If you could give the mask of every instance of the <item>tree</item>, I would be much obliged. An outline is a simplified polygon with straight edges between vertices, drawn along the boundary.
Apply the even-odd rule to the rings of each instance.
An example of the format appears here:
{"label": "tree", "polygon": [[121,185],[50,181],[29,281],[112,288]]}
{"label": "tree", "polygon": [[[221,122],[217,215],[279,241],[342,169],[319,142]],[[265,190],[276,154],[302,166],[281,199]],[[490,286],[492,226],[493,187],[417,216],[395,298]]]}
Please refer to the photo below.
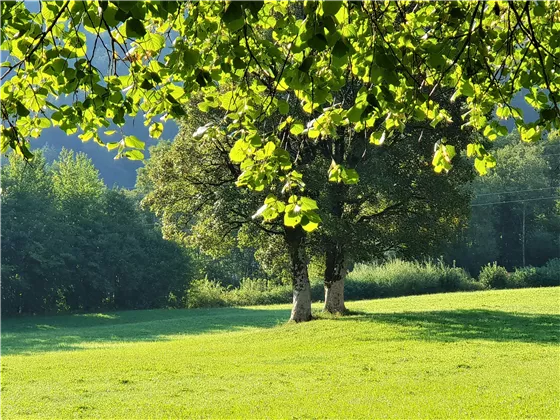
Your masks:
{"label": "tree", "polygon": [[[403,136],[392,136],[381,147],[371,146],[363,136],[344,132],[339,136],[309,146],[295,170],[308,173],[307,194],[313,198],[304,202],[310,206],[317,200],[324,223],[321,229],[309,237],[303,229],[293,245],[291,237],[282,232],[281,225],[268,225],[266,230],[251,217],[253,194],[243,196],[243,191],[235,187],[235,170],[227,156],[228,144],[207,143],[211,138],[200,140],[192,138],[190,125],[202,124],[207,121],[196,119],[184,125],[173,143],[165,143],[151,149],[151,158],[140,172],[138,183],[146,193],[145,202],[161,218],[168,236],[191,247],[199,247],[205,252],[220,258],[241,244],[267,256],[259,261],[276,262],[285,255],[290,256],[288,264],[297,265],[297,272],[305,272],[309,255],[315,255],[326,259],[325,284],[325,311],[344,312],[343,285],[348,260],[360,261],[382,258],[388,250],[404,256],[434,255],[442,241],[450,235],[466,217],[468,196],[458,188],[471,177],[470,165],[465,162],[448,175],[434,173],[425,157],[430,155],[435,136],[445,136],[457,144],[468,143],[468,137],[456,126],[436,130],[424,125],[410,126]],[[338,176],[332,160],[354,167],[362,174],[362,182],[349,185],[339,182],[330,182],[323,175],[330,168],[331,176]],[[460,109],[460,103],[447,105],[452,114]],[[286,150],[292,152],[296,146],[286,143]],[[303,254],[294,254],[294,246]],[[270,253],[271,247],[276,251],[274,257]],[[410,136],[422,141],[409,141]],[[266,214],[270,209],[265,207],[261,210]]]}
{"label": "tree", "polygon": [[[2,80],[3,151],[10,147],[30,159],[27,141],[52,123],[70,134],[82,129],[81,139],[102,143],[99,128],[123,125],[125,116],[142,112],[154,138],[160,135],[163,127],[155,118],[183,118],[185,106],[195,92],[203,95],[202,110],[220,108],[228,112],[222,123],[201,130],[201,136],[233,141],[230,158],[242,167],[236,184],[254,191],[276,191],[264,199],[276,210],[265,214],[270,219],[282,216],[293,247],[301,243],[301,229],[313,230],[320,222],[313,204],[304,207],[306,174],[294,169],[310,144],[332,136],[339,128],[361,132],[373,143],[379,144],[413,120],[426,121],[435,127],[452,119],[432,96],[440,88],[451,88],[455,97],[467,98],[463,122],[493,140],[506,129],[487,116],[495,107],[498,118],[513,118],[524,141],[536,141],[543,131],[560,126],[559,100],[560,6],[555,2],[468,2],[460,3],[340,2],[271,3],[253,2],[88,2],[42,2],[40,11],[32,14],[25,3],[2,2],[2,48],[11,53]],[[121,140],[105,145],[120,156],[141,160],[144,142],[126,134]],[[527,102],[541,113],[538,121],[526,124],[520,111],[511,105],[512,97],[525,88]],[[481,143],[469,144],[467,153],[475,157],[475,166],[482,174],[495,163]],[[438,142],[433,161],[436,171],[451,170],[452,145]],[[108,53],[110,71],[100,70],[94,54],[97,49]],[[342,99],[340,90],[349,80],[358,82],[360,88]],[[305,111],[305,118],[290,118],[294,101]],[[283,121],[271,125],[271,116],[277,112],[288,115]],[[49,96],[68,95],[68,103],[54,103]],[[285,150],[286,137],[299,146],[290,153]],[[352,168],[339,167],[342,178]],[[305,290],[305,274],[300,272],[301,287]],[[166,44],[166,37],[174,39],[173,45]]]}
{"label": "tree", "polygon": [[24,162],[14,154],[10,156],[8,162],[3,163],[1,170],[2,184],[2,232],[1,244],[2,266],[2,313],[40,312],[51,308],[56,300],[58,281],[57,273],[60,267],[60,261],[53,252],[61,245],[55,223],[56,218],[51,180],[46,168],[46,161],[39,150],[32,164]]}
{"label": "tree", "polygon": [[[447,175],[434,173],[430,168],[430,163],[427,158],[438,139],[446,138],[449,143],[459,146],[466,145],[470,140],[468,132],[462,131],[457,123],[433,130],[428,124],[408,124],[403,134],[391,136],[379,147],[371,147],[363,136],[348,134],[321,141],[323,153],[315,158],[317,169],[307,187],[308,194],[317,199],[323,220],[323,226],[315,235],[319,242],[318,251],[325,254],[325,312],[344,312],[344,280],[348,265],[355,262],[384,258],[388,252],[406,258],[429,257],[441,252],[441,248],[465,221],[469,212],[469,196],[462,186],[472,179],[473,174],[469,163],[464,158],[454,159],[456,168]],[[355,168],[360,175],[360,182],[350,183],[326,181],[322,174],[327,170],[335,178],[338,162],[341,166]],[[443,94],[438,102],[452,115],[460,113],[461,103],[450,104]]]}

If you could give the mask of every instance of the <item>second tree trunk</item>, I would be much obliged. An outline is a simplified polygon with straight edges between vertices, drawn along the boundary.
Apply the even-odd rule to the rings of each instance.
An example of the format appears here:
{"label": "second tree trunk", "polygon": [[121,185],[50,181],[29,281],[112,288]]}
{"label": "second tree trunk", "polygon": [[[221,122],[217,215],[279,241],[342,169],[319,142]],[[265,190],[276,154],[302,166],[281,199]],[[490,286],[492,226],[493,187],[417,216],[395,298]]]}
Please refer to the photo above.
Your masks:
{"label": "second tree trunk", "polygon": [[324,311],[331,313],[345,313],[346,311],[344,300],[344,280],[346,276],[346,269],[344,253],[340,246],[334,245],[327,250],[326,257],[325,280],[325,300]]}

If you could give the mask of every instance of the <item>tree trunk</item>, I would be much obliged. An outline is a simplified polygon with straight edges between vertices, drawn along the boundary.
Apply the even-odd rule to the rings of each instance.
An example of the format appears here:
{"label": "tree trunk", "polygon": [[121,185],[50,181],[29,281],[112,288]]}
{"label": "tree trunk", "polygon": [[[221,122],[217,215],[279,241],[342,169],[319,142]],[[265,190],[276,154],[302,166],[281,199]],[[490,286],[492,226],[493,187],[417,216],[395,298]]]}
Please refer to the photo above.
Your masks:
{"label": "tree trunk", "polygon": [[346,312],[344,301],[344,281],[347,274],[345,256],[343,251],[339,245],[329,247],[326,253],[325,284],[325,297],[324,312],[332,313],[333,314],[338,313],[342,314]]}
{"label": "tree trunk", "polygon": [[311,292],[308,274],[307,259],[305,249],[305,234],[299,227],[295,229],[289,228],[285,228],[285,239],[288,245],[291,262],[291,266],[293,281],[293,306],[291,314],[290,321],[301,322],[305,322],[311,320]]}

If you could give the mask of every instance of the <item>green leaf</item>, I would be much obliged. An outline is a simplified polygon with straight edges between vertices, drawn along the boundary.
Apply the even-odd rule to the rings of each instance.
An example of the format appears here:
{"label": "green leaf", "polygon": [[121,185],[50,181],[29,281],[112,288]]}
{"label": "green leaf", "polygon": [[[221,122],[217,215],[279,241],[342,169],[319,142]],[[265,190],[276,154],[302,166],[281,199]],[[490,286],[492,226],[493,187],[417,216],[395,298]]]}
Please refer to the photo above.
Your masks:
{"label": "green leaf", "polygon": [[339,39],[335,44],[332,50],[332,52],[333,56],[339,58],[343,58],[348,54],[349,50],[349,48],[347,44],[341,39]]}
{"label": "green leaf", "polygon": [[146,35],[147,32],[142,21],[135,18],[133,18],[126,21],[124,25],[125,25],[125,33],[127,37],[132,38],[140,38]]}
{"label": "green leaf", "polygon": [[301,212],[297,210],[297,205],[295,204],[290,204],[286,206],[284,214],[284,225],[290,227],[295,227],[301,222],[302,216]]}
{"label": "green leaf", "polygon": [[250,11],[254,18],[258,18],[258,12],[261,10],[264,5],[264,1],[247,1],[243,3],[244,7],[245,7]]}
{"label": "green leaf", "polygon": [[165,40],[163,36],[159,34],[153,33],[147,33],[142,39],[137,41],[145,50],[149,51],[153,51],[157,52],[163,48],[165,44]]}
{"label": "green leaf", "polygon": [[247,144],[242,140],[238,140],[234,145],[230,151],[229,154],[230,160],[235,163],[240,163],[244,161],[246,159],[247,155],[246,151],[247,149]]}
{"label": "green leaf", "polygon": [[130,2],[125,0],[123,0],[115,2],[118,8],[126,12],[129,12],[132,8],[136,7],[135,6],[134,2]]}
{"label": "green leaf", "polygon": [[301,204],[301,209],[304,211],[314,210],[318,209],[318,207],[316,201],[310,198],[306,197],[301,197],[299,200]]}
{"label": "green leaf", "polygon": [[145,143],[133,135],[131,135],[124,138],[125,145],[132,148],[139,149],[143,150],[145,147]]}
{"label": "green leaf", "polygon": [[306,211],[303,215],[301,221],[301,225],[304,230],[308,232],[311,232],[317,229],[321,221],[320,217],[316,212],[312,211]]}
{"label": "green leaf", "polygon": [[30,113],[29,109],[24,106],[20,101],[17,101],[16,104],[16,111],[18,115],[24,117],[29,115]]}
{"label": "green leaf", "polygon": [[124,156],[131,160],[144,160],[144,153],[138,150],[128,150],[122,155]]}
{"label": "green leaf", "polygon": [[325,50],[327,46],[327,41],[323,33],[318,33],[309,40],[308,43],[309,47],[319,52]]}
{"label": "green leaf", "polygon": [[18,142],[15,149],[17,154],[24,157],[25,159],[30,161],[33,159],[33,155],[29,150],[26,143],[24,143]]}
{"label": "green leaf", "polygon": [[163,125],[162,123],[158,123],[156,122],[151,125],[149,129],[149,133],[150,137],[157,139],[158,138],[162,135],[163,131]]}
{"label": "green leaf", "polygon": [[244,26],[243,11],[242,7],[241,2],[237,1],[231,1],[227,6],[222,16],[222,19],[228,29],[232,32],[236,32]]}
{"label": "green leaf", "polygon": [[386,139],[386,135],[387,135],[385,130],[381,131],[377,131],[373,133],[370,137],[370,142],[376,145],[382,145]]}
{"label": "green leaf", "polygon": [[122,146],[122,142],[111,142],[106,144],[107,149],[110,151],[120,146]]}
{"label": "green leaf", "polygon": [[283,100],[278,100],[278,108],[279,112],[283,115],[287,115],[289,112],[289,105],[287,101]]}
{"label": "green leaf", "polygon": [[308,73],[314,61],[314,60],[313,56],[308,56],[303,60],[301,64],[298,68],[301,72],[306,73]]}
{"label": "green leaf", "polygon": [[298,135],[302,133],[304,131],[304,127],[302,123],[295,123],[290,129],[290,133],[294,135]]}
{"label": "green leaf", "polygon": [[307,232],[312,232],[318,228],[319,224],[320,223],[311,222],[305,214],[302,218],[301,223],[302,228]]}
{"label": "green leaf", "polygon": [[475,91],[473,86],[472,85],[469,81],[464,81],[462,85],[460,90],[461,94],[468,97],[472,97],[475,95]]}
{"label": "green leaf", "polygon": [[330,1],[323,1],[322,4],[324,15],[334,16],[339,10],[343,4],[343,3],[344,2],[340,1],[328,0]]}
{"label": "green leaf", "polygon": [[266,157],[271,157],[274,152],[275,148],[276,150],[276,145],[274,142],[268,141],[270,142],[267,142],[263,149]]}
{"label": "green leaf", "polygon": [[347,184],[357,184],[359,181],[359,176],[358,172],[354,169],[346,169],[344,173],[343,171],[343,176],[342,178],[344,183]]}

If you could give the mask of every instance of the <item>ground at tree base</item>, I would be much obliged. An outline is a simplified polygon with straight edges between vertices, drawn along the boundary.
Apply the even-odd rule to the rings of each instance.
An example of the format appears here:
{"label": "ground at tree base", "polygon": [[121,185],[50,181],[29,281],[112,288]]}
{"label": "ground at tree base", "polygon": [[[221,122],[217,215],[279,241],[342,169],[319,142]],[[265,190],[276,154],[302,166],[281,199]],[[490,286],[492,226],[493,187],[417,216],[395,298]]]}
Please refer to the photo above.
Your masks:
{"label": "ground at tree base", "polygon": [[36,418],[343,418],[560,418],[560,375],[559,360],[560,288],[542,288],[417,296],[346,303],[351,315],[342,317],[320,315],[321,304],[313,305],[319,319],[304,324],[286,323],[290,313],[289,305],[243,308],[135,311],[49,317],[30,317],[2,320],[2,418],[7,419]]}

